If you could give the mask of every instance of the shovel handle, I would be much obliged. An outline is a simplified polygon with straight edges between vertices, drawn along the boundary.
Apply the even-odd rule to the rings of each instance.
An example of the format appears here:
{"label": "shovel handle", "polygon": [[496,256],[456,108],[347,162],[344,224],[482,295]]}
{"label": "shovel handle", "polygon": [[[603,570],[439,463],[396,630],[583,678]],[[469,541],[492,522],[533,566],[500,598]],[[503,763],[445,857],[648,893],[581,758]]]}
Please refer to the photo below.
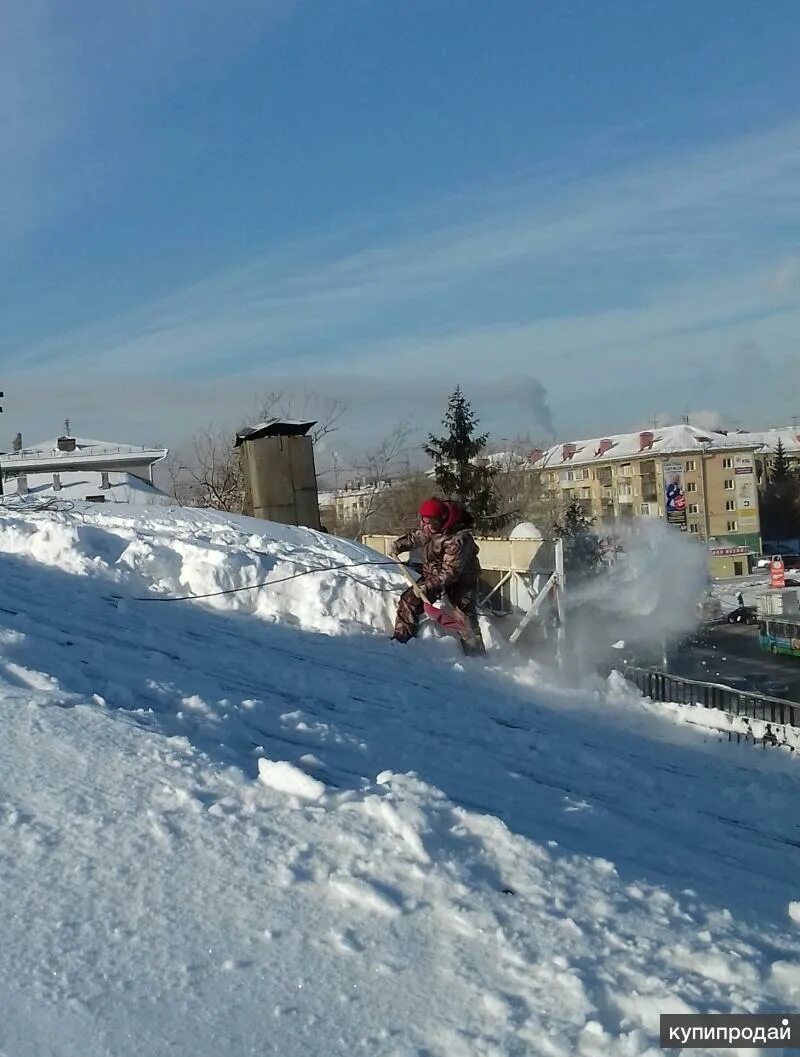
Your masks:
{"label": "shovel handle", "polygon": [[406,565],[395,556],[394,560],[405,576],[417,596],[425,603],[430,605],[429,600],[424,590],[414,578],[411,574]]}

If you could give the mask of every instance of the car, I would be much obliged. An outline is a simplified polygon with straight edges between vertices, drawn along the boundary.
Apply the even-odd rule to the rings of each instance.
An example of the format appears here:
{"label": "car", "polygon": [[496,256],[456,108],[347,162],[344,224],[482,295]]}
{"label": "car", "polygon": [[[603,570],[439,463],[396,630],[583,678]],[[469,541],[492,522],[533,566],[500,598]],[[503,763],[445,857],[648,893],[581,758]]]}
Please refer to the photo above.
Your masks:
{"label": "car", "polygon": [[744,624],[753,625],[758,623],[758,612],[756,607],[744,605],[738,607],[727,614],[726,619],[729,624],[739,623]]}

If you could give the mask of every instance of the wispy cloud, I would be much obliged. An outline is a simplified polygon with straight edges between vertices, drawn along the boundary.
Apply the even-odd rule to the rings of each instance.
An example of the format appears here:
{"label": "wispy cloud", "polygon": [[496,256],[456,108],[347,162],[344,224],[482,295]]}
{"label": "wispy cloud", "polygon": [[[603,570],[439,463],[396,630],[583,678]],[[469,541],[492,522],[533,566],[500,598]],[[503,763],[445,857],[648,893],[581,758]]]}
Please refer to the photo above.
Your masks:
{"label": "wispy cloud", "polygon": [[58,209],[70,207],[88,191],[96,196],[102,185],[93,174],[98,165],[110,172],[111,153],[121,147],[113,132],[119,124],[132,121],[161,94],[176,84],[213,75],[293,6],[295,0],[171,0],[167,3],[95,3],[90,0],[23,0],[0,0],[0,252],[13,252],[14,241],[51,217]]}
{"label": "wispy cloud", "polygon": [[[800,122],[682,153],[649,157],[579,179],[549,173],[487,195],[465,193],[401,218],[374,218],[361,228],[288,246],[121,314],[20,349],[13,368],[18,372],[61,373],[77,369],[107,376],[116,371],[159,379],[170,393],[191,377],[195,413],[220,406],[215,391],[245,392],[259,378],[266,387],[281,377],[316,377],[320,385],[360,392],[354,376],[371,376],[387,390],[386,378],[434,376],[443,395],[453,379],[488,387],[503,376],[537,378],[550,390],[559,427],[570,413],[602,429],[619,421],[620,406],[661,406],[671,387],[704,387],[703,397],[720,406],[737,399],[747,366],[739,366],[735,350],[755,341],[767,362],[793,363],[800,324],[800,285],[796,281],[796,233],[800,214]],[[544,426],[546,405],[524,409],[509,398],[514,386],[506,389],[508,433],[527,420]],[[695,402],[685,392],[674,398],[681,409]],[[415,382],[402,390],[411,401]],[[499,415],[492,427],[504,430]]]}

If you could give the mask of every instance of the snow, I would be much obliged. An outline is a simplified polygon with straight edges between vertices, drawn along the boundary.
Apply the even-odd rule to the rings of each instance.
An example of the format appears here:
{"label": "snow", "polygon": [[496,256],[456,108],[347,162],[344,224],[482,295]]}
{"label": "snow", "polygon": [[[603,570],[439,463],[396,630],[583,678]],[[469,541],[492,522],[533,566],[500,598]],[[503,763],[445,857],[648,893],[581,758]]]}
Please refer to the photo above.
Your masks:
{"label": "snow", "polygon": [[[542,468],[556,468],[563,463],[569,465],[579,465],[612,462],[625,458],[634,458],[641,455],[646,457],[661,454],[697,452],[730,448],[739,450],[760,448],[763,442],[752,435],[703,430],[689,425],[673,425],[645,431],[574,441],[575,451],[571,456],[565,457],[564,444],[553,445],[535,464]],[[648,442],[643,447],[643,433],[648,433]],[[602,445],[606,450],[600,455]],[[648,443],[651,434],[652,444]]]}
{"label": "snow", "polygon": [[0,517],[0,901],[0,1052],[14,1057],[267,1054],[302,1057],[476,1057],[656,1054],[659,1013],[793,1008],[800,997],[798,825],[792,810],[800,790],[796,754],[738,745],[680,713],[643,701],[619,679],[573,688],[545,684],[538,665],[498,645],[485,660],[467,659],[430,628],[407,648],[387,641],[394,602],[406,583],[381,555],[324,534],[200,511],[80,506],[65,512],[3,511]]}
{"label": "snow", "polygon": [[300,769],[285,761],[272,761],[263,757],[258,760],[258,773],[262,784],[280,793],[284,793],[303,800],[316,801],[321,800],[325,793],[325,785],[308,775]]}

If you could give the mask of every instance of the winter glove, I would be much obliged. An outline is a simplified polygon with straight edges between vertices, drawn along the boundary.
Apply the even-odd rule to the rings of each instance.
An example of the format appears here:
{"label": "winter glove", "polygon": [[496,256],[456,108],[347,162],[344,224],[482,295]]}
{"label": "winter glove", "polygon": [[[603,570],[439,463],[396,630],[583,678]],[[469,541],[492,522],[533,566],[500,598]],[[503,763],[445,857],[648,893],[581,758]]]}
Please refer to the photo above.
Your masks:
{"label": "winter glove", "polygon": [[401,552],[398,546],[398,541],[394,540],[389,546],[388,555],[393,558],[397,558]]}

